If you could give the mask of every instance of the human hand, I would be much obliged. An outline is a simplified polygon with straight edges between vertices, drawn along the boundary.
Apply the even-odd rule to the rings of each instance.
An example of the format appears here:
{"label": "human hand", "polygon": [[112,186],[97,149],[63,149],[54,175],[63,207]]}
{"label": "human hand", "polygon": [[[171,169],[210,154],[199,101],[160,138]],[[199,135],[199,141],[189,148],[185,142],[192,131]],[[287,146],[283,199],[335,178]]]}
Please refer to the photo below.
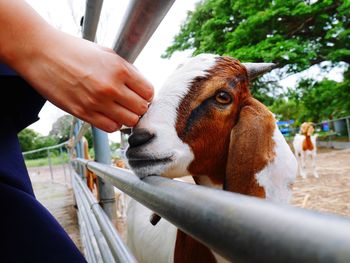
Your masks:
{"label": "human hand", "polygon": [[134,126],[142,115],[147,111],[149,103],[153,97],[153,86],[141,76],[134,67],[116,54],[113,50],[99,46],[94,43],[68,35],[57,30],[50,28],[47,33],[40,34],[40,46],[32,48],[31,56],[21,58],[16,65],[16,68],[21,74],[41,95],[60,108],[81,119],[86,121],[99,128],[108,132],[112,132],[118,129],[123,125]]}

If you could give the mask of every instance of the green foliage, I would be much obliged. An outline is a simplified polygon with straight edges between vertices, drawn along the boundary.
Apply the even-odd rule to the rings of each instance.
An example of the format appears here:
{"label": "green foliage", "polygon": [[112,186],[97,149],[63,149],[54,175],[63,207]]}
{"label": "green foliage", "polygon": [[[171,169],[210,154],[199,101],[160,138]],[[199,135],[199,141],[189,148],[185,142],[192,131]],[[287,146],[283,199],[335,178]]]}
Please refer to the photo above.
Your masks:
{"label": "green foliage", "polygon": [[[295,119],[295,116],[301,116],[305,110],[303,104],[298,101],[291,99],[287,99],[283,97],[279,97],[281,98],[276,99],[273,104],[269,107],[271,111],[275,114],[277,119],[282,120],[288,120]],[[297,127],[300,125],[300,121],[296,120],[295,126]]]}
{"label": "green foliage", "polygon": [[113,152],[120,148],[121,144],[118,142],[112,142],[110,145],[110,150]]}
{"label": "green foliage", "polygon": [[36,142],[40,136],[38,133],[31,129],[27,128],[23,130],[18,134],[18,136],[20,145],[23,152],[28,151],[35,149],[36,145]]}
{"label": "green foliage", "polygon": [[[23,130],[18,134],[19,141],[22,151],[23,152],[38,149],[45,147],[52,146],[58,144],[58,140],[54,137],[50,136],[42,136],[38,133],[31,129],[27,128]],[[33,159],[47,156],[47,152],[46,151],[43,151],[31,154],[30,154],[26,156],[26,159]]]}
{"label": "green foliage", "polygon": [[300,82],[297,88],[287,92],[287,98],[279,98],[275,100],[272,106],[270,106],[271,111],[275,113],[279,119],[285,120],[292,119],[296,119],[295,125],[299,126],[302,122],[307,121],[320,122],[324,120],[334,119],[350,115],[350,83],[348,80],[340,83],[326,79],[318,82],[308,79]]}
{"label": "green foliage", "polygon": [[[62,116],[55,121],[49,134],[51,136],[55,138],[58,142],[59,143],[65,142],[69,140],[70,133],[73,117],[74,116],[70,115],[66,114],[67,115]],[[84,135],[88,142],[89,148],[90,150],[93,146],[93,138],[91,129],[89,129]]]}
{"label": "green foliage", "polygon": [[197,5],[195,11],[189,12],[186,20],[182,25],[171,46],[168,47],[162,57],[169,57],[176,51],[191,49],[194,55],[202,53],[212,53],[232,56],[244,62],[276,62],[281,69],[275,71],[278,78],[271,82],[271,74],[256,80],[253,84],[251,89],[254,96],[265,104],[270,105],[272,110],[277,112],[280,117],[286,119],[293,117],[302,120],[311,120],[315,122],[324,118],[330,118],[350,114],[350,69],[344,75],[344,81],[340,83],[327,80],[316,82],[312,80],[301,81],[295,91],[291,91],[283,98],[279,98],[275,101],[276,91],[280,90],[278,81],[290,74],[298,73],[314,65],[318,65],[325,60],[331,63],[328,70],[339,66],[340,62],[350,63],[350,0],[320,0],[316,1],[304,0],[202,0]]}
{"label": "green foliage", "polygon": [[252,1],[238,0],[206,0],[199,3],[194,12],[189,12],[186,21],[181,27],[180,32],[176,35],[173,43],[165,52],[164,57],[169,57],[177,50],[193,49],[193,54],[208,53],[215,53],[221,55],[229,55],[242,61],[261,62],[277,62],[281,67],[287,65],[288,72],[297,72],[305,69],[324,60],[335,62],[342,61],[350,63],[350,14],[349,0],[319,0],[312,4],[308,1],[298,0],[272,0],[268,1],[256,0]]}
{"label": "green foliage", "polygon": [[112,157],[115,158],[120,157],[119,154],[120,156],[119,150],[121,146],[122,145],[118,142],[111,142],[110,145],[110,149]]}
{"label": "green foliage", "polygon": [[52,128],[49,134],[51,136],[55,137],[60,143],[63,142],[67,141],[69,139],[70,131],[72,123],[73,118],[72,116],[67,114],[67,115],[62,116],[55,121],[52,126]]}

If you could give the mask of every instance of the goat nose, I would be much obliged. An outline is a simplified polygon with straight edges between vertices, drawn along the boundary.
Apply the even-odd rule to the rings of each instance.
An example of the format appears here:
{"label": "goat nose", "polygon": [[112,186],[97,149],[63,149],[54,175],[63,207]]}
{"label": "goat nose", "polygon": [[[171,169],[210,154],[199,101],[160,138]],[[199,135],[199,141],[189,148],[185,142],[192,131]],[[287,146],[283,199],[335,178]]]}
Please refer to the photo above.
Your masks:
{"label": "goat nose", "polygon": [[147,143],[151,141],[151,140],[154,136],[154,134],[145,129],[134,129],[132,133],[128,139],[129,146],[131,147],[135,147],[146,144]]}

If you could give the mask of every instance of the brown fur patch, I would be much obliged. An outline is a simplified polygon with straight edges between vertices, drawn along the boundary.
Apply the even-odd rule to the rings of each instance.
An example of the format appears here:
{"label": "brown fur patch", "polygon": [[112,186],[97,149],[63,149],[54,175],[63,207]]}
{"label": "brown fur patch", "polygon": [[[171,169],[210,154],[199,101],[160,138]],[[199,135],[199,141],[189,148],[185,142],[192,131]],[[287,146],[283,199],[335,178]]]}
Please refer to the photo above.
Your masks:
{"label": "brown fur patch", "polygon": [[174,263],[215,263],[217,262],[215,258],[210,249],[205,246],[180,230],[178,230],[177,234],[176,245],[175,243]]}
{"label": "brown fur patch", "polygon": [[307,135],[306,135],[305,139],[303,141],[302,148],[303,146],[303,151],[310,150],[311,152],[314,148],[314,146],[311,140],[311,136]]}
{"label": "brown fur patch", "polygon": [[265,192],[263,188],[259,186],[254,176],[271,162],[275,156],[274,149],[274,142],[272,138],[275,128],[275,120],[272,114],[263,104],[251,97],[245,101],[241,110],[238,123],[232,130],[230,144],[230,149],[228,157],[229,161],[227,162],[226,177],[225,185],[227,190],[240,193],[265,198]]}

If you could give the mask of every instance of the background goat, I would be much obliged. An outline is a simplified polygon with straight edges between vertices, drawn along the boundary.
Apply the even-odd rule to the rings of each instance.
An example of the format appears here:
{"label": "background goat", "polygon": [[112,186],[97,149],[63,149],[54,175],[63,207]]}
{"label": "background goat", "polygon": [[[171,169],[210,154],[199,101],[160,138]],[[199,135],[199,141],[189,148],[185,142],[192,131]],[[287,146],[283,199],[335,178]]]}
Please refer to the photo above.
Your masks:
{"label": "background goat", "polygon": [[316,160],[317,148],[316,143],[317,135],[312,135],[314,131],[313,123],[309,122],[304,122],[300,128],[300,134],[296,134],[293,141],[293,145],[296,157],[298,161],[299,173],[303,178],[306,178],[306,174],[305,169],[307,156],[310,156],[312,160],[312,165],[313,173],[314,177],[319,178],[316,168]]}
{"label": "background goat", "polygon": [[[274,65],[270,63],[252,63],[242,64],[237,60],[227,57],[204,54],[193,58],[178,68],[166,82],[147,112],[140,120],[129,139],[129,147],[127,151],[128,162],[133,171],[141,178],[151,174],[158,174],[171,178],[181,177],[190,174],[197,184],[287,203],[290,196],[289,184],[295,179],[297,161],[276,125],[274,116],[266,107],[251,96],[248,86],[250,80],[272,69]],[[140,262],[226,262],[223,258],[163,219],[156,226],[152,226],[148,220],[152,212],[135,201],[130,201],[128,208],[128,244]]]}

